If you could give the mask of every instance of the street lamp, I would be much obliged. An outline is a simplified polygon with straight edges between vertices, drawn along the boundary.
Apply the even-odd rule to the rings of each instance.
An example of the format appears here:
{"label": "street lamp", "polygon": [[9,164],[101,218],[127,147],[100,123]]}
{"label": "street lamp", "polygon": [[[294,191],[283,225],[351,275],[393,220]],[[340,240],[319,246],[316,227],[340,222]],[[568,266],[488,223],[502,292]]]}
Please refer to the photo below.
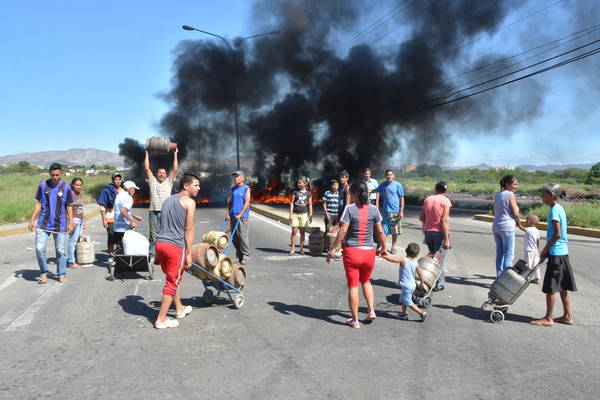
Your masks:
{"label": "street lamp", "polygon": [[[236,146],[236,153],[237,169],[240,170],[240,161],[239,138],[239,119],[238,108],[237,85],[235,74],[232,78],[233,85],[234,99],[235,128]],[[219,38],[226,44],[231,56],[233,65],[235,65],[235,60],[236,52],[229,41],[225,38],[219,35],[206,31],[192,27],[188,25],[183,25],[182,29],[189,31],[196,31]],[[276,35],[281,32],[277,30],[275,31],[267,32],[242,38],[237,41],[237,47],[239,47],[244,40],[270,35]]]}

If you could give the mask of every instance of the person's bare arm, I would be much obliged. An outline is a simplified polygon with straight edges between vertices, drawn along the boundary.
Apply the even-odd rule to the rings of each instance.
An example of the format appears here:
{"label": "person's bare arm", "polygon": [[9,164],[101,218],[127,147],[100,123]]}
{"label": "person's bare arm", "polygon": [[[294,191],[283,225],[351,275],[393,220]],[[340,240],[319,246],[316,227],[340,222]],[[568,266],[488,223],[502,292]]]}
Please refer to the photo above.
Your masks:
{"label": "person's bare arm", "polygon": [[227,204],[226,213],[226,217],[225,215],[226,220],[230,220],[230,212],[232,205],[232,199],[231,194],[230,194],[227,199]]}
{"label": "person's bare arm", "polygon": [[75,228],[75,224],[73,216],[73,208],[70,204],[68,207],[67,205],[67,217],[69,222],[68,225],[67,229],[67,233],[71,233],[73,232]]}
{"label": "person's bare arm", "polygon": [[347,206],[351,204],[350,199],[350,192],[349,188],[346,188],[345,191],[345,206]]}
{"label": "person's bare arm", "polygon": [[376,234],[376,238],[379,245],[379,248],[380,254],[386,254],[386,239],[383,228],[381,223],[375,223],[374,227]]}
{"label": "person's bare arm", "polygon": [[509,200],[509,206],[513,215],[513,219],[515,220],[516,224],[516,225],[520,230],[524,230],[524,228],[521,223],[520,218],[519,209],[516,202],[516,198],[514,194],[515,193],[511,193]]}
{"label": "person's bare arm", "polygon": [[309,194],[308,201],[308,220],[310,224],[312,221],[313,209],[312,196],[313,195]]}
{"label": "person's bare arm", "polygon": [[426,221],[425,211],[424,210],[424,205],[421,209],[421,211],[419,217],[419,222],[420,220],[423,224],[424,225]]}
{"label": "person's bare arm", "polygon": [[340,227],[333,246],[332,247],[328,252],[326,262],[331,264],[331,260],[335,253],[340,247],[342,242],[346,235],[348,230],[349,224],[348,224],[344,222],[340,222]]}
{"label": "person's bare arm", "polygon": [[329,220],[331,219],[327,210],[327,207],[326,200],[323,200],[322,205],[324,211],[325,217],[325,218]]}
{"label": "person's bare arm", "polygon": [[289,217],[290,221],[292,219],[293,209],[295,198],[294,194],[291,195],[290,208],[289,213]]}
{"label": "person's bare arm", "polygon": [[395,263],[399,263],[402,268],[404,265],[404,257],[394,257],[387,254],[383,254],[385,255],[381,255],[382,258],[388,261]]}
{"label": "person's bare arm", "polygon": [[405,203],[404,196],[401,196],[400,199],[400,219],[403,219],[404,217],[403,211],[404,209]]}
{"label": "person's bare arm", "polygon": [[172,169],[170,175],[170,176],[173,181],[176,177],[178,172],[178,148],[176,147],[173,153],[173,162]]}
{"label": "person's bare arm", "polygon": [[441,223],[442,221],[441,227],[443,239],[443,248],[445,249],[449,249],[451,245],[450,246],[449,235],[449,217],[450,209],[449,207],[445,207]]}
{"label": "person's bare arm", "polygon": [[147,179],[151,179],[153,176],[152,170],[150,169],[149,154],[149,153],[146,149],[145,153],[144,164],[144,171],[146,175]]}
{"label": "person's bare arm", "polygon": [[185,208],[186,212],[185,232],[184,235],[186,258],[186,269],[189,269],[192,265],[192,251],[195,231],[194,230],[194,219],[196,207],[196,203],[189,197],[186,196],[179,200],[184,203],[181,205]]}
{"label": "person's bare arm", "polygon": [[37,199],[29,221],[28,227],[29,231],[33,231],[35,226],[35,221],[39,214],[41,210],[41,204]]}
{"label": "person's bare arm", "polygon": [[561,238],[561,229],[560,231],[561,226],[559,221],[550,221],[553,225],[554,229],[554,234],[552,238],[548,241],[547,242],[541,253],[541,258],[543,259],[547,257],[549,249]]}
{"label": "person's bare arm", "polygon": [[124,218],[130,222],[130,227],[133,229],[137,227],[137,225],[134,220],[133,215],[128,212],[127,208],[123,207],[121,207],[120,211]]}
{"label": "person's bare arm", "polygon": [[240,219],[244,214],[250,205],[251,196],[250,189],[249,187],[246,191],[245,197],[245,201],[243,206],[240,212],[236,217],[238,219]]}
{"label": "person's bare arm", "polygon": [[375,205],[378,209],[380,206],[380,193],[376,191],[375,190],[376,196],[376,200]]}

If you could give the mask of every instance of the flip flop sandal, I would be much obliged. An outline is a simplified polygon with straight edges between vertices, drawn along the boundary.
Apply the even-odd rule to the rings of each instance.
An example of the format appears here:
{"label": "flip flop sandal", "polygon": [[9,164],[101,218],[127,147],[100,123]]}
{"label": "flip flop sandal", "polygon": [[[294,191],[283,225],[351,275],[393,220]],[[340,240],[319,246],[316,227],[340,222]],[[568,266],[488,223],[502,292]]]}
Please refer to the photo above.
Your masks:
{"label": "flip flop sandal", "polygon": [[355,321],[351,318],[346,321],[346,325],[347,325],[353,328],[361,328],[360,323],[359,321]]}
{"label": "flip flop sandal", "polygon": [[173,328],[178,326],[179,325],[179,321],[171,319],[167,319],[166,321],[160,324],[155,323],[154,326],[157,329]]}
{"label": "flip flop sandal", "polygon": [[46,284],[47,282],[47,277],[41,278],[42,277],[37,277],[36,280],[38,284]]}
{"label": "flip flop sandal", "polygon": [[368,315],[364,322],[367,324],[369,324],[373,322],[376,318],[376,314],[373,312]]}

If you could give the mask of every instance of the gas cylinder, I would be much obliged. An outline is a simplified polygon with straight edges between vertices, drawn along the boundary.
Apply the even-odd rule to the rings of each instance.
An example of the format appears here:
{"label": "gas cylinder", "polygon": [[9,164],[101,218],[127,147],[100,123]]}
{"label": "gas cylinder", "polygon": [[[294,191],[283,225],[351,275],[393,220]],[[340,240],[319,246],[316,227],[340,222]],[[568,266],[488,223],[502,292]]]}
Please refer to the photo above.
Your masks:
{"label": "gas cylinder", "polygon": [[77,258],[77,262],[79,265],[92,264],[95,262],[95,252],[94,245],[91,241],[89,236],[85,236],[76,246]]}
{"label": "gas cylinder", "polygon": [[492,284],[490,288],[489,297],[495,299],[502,304],[512,304],[516,299],[520,290],[521,290],[526,283],[526,279],[512,268],[508,268],[502,272],[502,273]]}
{"label": "gas cylinder", "polygon": [[146,146],[146,150],[152,153],[157,153],[166,154],[170,152],[170,151],[174,151],[177,147],[177,143],[171,143],[168,138],[160,137],[151,137],[147,139]]}
{"label": "gas cylinder", "polygon": [[423,282],[426,286],[428,290],[435,285],[437,276],[439,275],[441,268],[439,263],[436,259],[429,257],[421,257],[418,261],[418,266],[422,269],[421,273],[423,278]]}

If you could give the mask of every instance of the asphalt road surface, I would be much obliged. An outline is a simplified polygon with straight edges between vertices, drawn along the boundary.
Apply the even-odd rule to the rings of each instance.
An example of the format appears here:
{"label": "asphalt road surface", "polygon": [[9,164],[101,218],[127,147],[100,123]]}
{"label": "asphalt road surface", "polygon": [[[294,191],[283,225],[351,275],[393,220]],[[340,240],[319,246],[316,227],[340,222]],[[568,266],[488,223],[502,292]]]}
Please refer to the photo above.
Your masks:
{"label": "asphalt road surface", "polygon": [[[379,259],[373,274],[378,316],[374,323],[355,330],[343,325],[348,316],[342,262],[326,265],[324,257],[288,256],[289,230],[285,226],[254,214],[250,223],[251,256],[245,306],[237,311],[225,296],[217,305],[204,305],[202,281],[186,273],[181,288],[183,301],[194,309],[175,329],[157,330],[151,325],[157,314],[164,277],[160,271],[153,282],[132,276],[111,282],[106,280],[104,235],[98,216],[90,221],[88,232],[96,243],[98,261],[95,267],[68,271],[69,283],[61,284],[52,279],[44,286],[35,283],[38,272],[32,234],[0,238],[0,399],[8,399],[310,399],[597,399],[600,386],[600,330],[598,260],[600,241],[572,236],[569,247],[579,291],[571,296],[575,326],[556,325],[550,328],[531,326],[529,321],[545,314],[544,297],[539,287],[532,284],[500,325],[488,322],[488,314],[480,309],[494,276],[494,247],[490,224],[459,217],[451,218],[453,253],[448,265],[448,288],[434,295],[429,318],[422,324],[413,313],[410,321],[398,320],[397,266]],[[201,208],[197,216],[197,235],[218,227],[224,212],[222,208]],[[400,245],[422,240],[415,213],[407,217]],[[522,236],[518,237],[516,255],[522,254]],[[558,302],[556,316],[563,310]]]}

